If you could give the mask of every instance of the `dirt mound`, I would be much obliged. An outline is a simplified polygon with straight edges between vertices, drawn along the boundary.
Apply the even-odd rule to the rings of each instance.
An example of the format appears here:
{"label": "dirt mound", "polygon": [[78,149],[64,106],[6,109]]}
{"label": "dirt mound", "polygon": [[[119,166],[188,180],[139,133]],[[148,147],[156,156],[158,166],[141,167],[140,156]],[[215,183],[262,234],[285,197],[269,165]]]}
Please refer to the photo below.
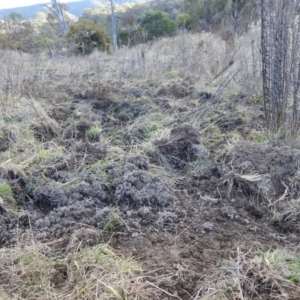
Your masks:
{"label": "dirt mound", "polygon": [[230,163],[233,171],[242,176],[241,181],[250,182],[253,187],[249,192],[253,195],[261,194],[263,196],[267,198],[274,197],[279,197],[283,195],[283,193],[288,193],[289,197],[292,198],[298,197],[300,191],[298,187],[299,180],[300,152],[287,146],[257,145],[244,142],[236,145],[230,154],[231,159]]}
{"label": "dirt mound", "polygon": [[106,167],[106,171],[109,175],[110,181],[112,182],[112,186],[115,191],[114,200],[112,200],[122,206],[127,205],[132,208],[140,208],[141,206],[164,207],[170,204],[174,196],[167,184],[167,182],[162,181],[160,178],[151,176],[151,174],[147,171],[149,167],[149,163],[147,158],[143,156],[129,157],[124,165],[113,164]]}
{"label": "dirt mound", "polygon": [[172,197],[173,199],[173,194],[159,178],[151,178],[151,175],[145,171],[137,170],[133,170],[128,164],[124,167],[130,170],[124,174],[120,182],[117,186],[115,196],[118,202],[118,204],[122,203],[123,204],[125,203],[136,208],[136,207],[146,206],[163,207],[171,203]]}
{"label": "dirt mound", "polygon": [[193,162],[199,159],[204,159],[207,155],[207,150],[202,146],[201,141],[200,135],[197,129],[191,125],[187,124],[183,124],[171,130],[169,137],[160,140],[155,143],[157,147],[158,151],[158,156],[161,163],[165,165],[165,163],[169,164],[172,168],[177,169],[183,169],[188,163]]}
{"label": "dirt mound", "polygon": [[196,94],[196,89],[192,86],[187,86],[187,85],[183,83],[183,84],[174,83],[166,87],[162,87],[157,91],[156,96],[169,96],[174,97],[178,99],[186,97],[191,95]]}
{"label": "dirt mound", "polygon": [[34,133],[34,135],[39,141],[44,142],[50,141],[54,138],[57,137],[57,133],[55,132],[54,131],[52,127],[48,126],[48,127],[44,124],[34,124],[31,126]]}
{"label": "dirt mound", "polygon": [[[20,205],[26,213],[20,218],[3,209],[1,215],[1,224],[2,230],[1,243],[8,243],[13,242],[14,232],[18,226],[18,235],[26,232],[30,224],[38,239],[58,238],[71,233],[82,225],[103,229],[110,218],[110,212],[118,204],[119,214],[126,213],[128,209],[136,210],[142,207],[156,208],[169,206],[172,202],[174,195],[167,182],[149,173],[149,163],[147,158],[143,156],[133,156],[127,158],[123,163],[103,164],[96,171],[93,167],[85,169],[75,179],[66,169],[65,171],[52,169],[52,174],[49,169],[46,177],[37,178],[33,180],[27,180],[14,176],[14,180],[18,183],[20,198]],[[90,144],[78,143],[73,152],[82,152],[82,157],[78,161],[89,165],[103,158],[104,148],[100,143]],[[156,212],[152,211],[151,218],[155,218]],[[9,172],[3,172],[3,176],[8,176]],[[65,183],[74,182],[74,186]]]}
{"label": "dirt mound", "polygon": [[124,101],[117,104],[114,109],[114,113],[115,115],[120,121],[125,122],[132,120],[137,117],[143,113],[145,113],[144,106],[146,105],[141,102],[135,103],[135,104],[127,102]]}

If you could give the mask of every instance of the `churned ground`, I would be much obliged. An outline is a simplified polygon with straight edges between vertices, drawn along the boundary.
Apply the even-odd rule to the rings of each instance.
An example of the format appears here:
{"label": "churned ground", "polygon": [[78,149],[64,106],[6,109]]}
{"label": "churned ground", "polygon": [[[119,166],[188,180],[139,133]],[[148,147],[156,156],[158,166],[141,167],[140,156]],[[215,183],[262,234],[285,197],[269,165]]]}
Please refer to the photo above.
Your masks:
{"label": "churned ground", "polygon": [[298,257],[300,204],[299,199],[300,187],[300,144],[297,138],[290,139],[284,127],[276,136],[270,136],[265,127],[260,85],[259,30],[253,27],[248,34],[234,40],[225,40],[208,33],[193,35],[185,33],[129,49],[125,48],[112,55],[97,52],[85,57],[75,57],[56,52],[52,58],[45,55],[33,56],[8,51],[1,53],[0,142],[0,299],[255,299],[299,299],[300,262]]}

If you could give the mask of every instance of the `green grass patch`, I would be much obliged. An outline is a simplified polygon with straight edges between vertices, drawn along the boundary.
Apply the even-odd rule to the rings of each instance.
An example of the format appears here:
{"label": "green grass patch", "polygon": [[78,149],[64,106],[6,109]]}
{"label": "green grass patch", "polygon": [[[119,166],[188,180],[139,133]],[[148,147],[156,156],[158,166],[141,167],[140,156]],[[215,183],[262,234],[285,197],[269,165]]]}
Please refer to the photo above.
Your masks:
{"label": "green grass patch", "polygon": [[251,105],[261,105],[263,104],[263,100],[262,96],[256,95],[252,97],[252,99],[251,97],[249,101]]}
{"label": "green grass patch", "polygon": [[270,135],[267,133],[262,131],[252,130],[247,137],[247,141],[248,140],[254,143],[259,144],[263,144],[267,143],[270,139]]}
{"label": "green grass patch", "polygon": [[297,284],[299,283],[300,279],[300,258],[296,255],[278,251],[273,251],[275,252],[265,253],[264,252],[263,257],[267,260],[272,262],[279,273],[283,274],[283,276],[288,278],[292,283]]}
{"label": "green grass patch", "polygon": [[[0,186],[0,202],[5,208],[15,210],[16,208],[16,203],[14,198],[13,191],[9,183],[1,183]],[[2,202],[3,200],[3,203],[1,203]]]}
{"label": "green grass patch", "polygon": [[10,200],[14,199],[14,195],[11,187],[10,184],[6,183],[2,183],[1,185],[0,183],[0,196],[3,200],[7,200],[12,201]]}
{"label": "green grass patch", "polygon": [[100,137],[100,135],[102,131],[102,129],[100,125],[96,124],[94,125],[93,125],[87,130],[87,134],[88,138],[92,141],[98,141]]}
{"label": "green grass patch", "polygon": [[115,231],[119,228],[120,224],[120,218],[119,214],[115,211],[113,211],[109,214],[109,218],[103,229],[105,231],[106,231],[110,232]]}
{"label": "green grass patch", "polygon": [[220,129],[217,125],[211,125],[205,132],[203,135],[203,143],[205,147],[209,150],[210,150],[217,146],[223,139],[223,135]]}
{"label": "green grass patch", "polygon": [[47,149],[47,150],[43,148],[41,148],[38,153],[38,158],[42,160],[54,159],[58,157],[59,156],[58,152],[53,149]]}

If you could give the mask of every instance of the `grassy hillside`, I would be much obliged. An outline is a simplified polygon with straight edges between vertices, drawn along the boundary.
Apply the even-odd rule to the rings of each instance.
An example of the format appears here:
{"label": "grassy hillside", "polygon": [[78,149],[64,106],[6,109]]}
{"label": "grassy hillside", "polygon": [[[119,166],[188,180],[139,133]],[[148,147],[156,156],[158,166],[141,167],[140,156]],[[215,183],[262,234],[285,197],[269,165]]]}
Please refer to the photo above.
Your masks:
{"label": "grassy hillside", "polygon": [[3,72],[0,78],[0,299],[123,299],[214,299],[298,299],[300,294],[299,277],[299,181],[300,145],[297,137],[292,139],[283,134],[284,128],[275,135],[270,135],[265,124],[260,76],[259,28],[254,26],[247,34],[231,40],[209,33],[195,34],[184,32],[130,48],[125,47],[113,54],[94,52],[88,56],[75,56],[57,52],[50,59],[46,54],[34,55],[4,50],[0,57]]}

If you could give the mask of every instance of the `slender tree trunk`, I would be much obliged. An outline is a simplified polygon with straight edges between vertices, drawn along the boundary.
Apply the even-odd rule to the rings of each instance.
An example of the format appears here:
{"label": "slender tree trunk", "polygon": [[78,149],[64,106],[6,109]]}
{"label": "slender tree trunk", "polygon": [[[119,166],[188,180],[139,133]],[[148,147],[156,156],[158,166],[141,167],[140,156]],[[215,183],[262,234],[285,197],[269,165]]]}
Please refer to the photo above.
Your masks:
{"label": "slender tree trunk", "polygon": [[114,0],[110,0],[111,10],[111,16],[112,28],[112,32],[113,46],[115,51],[118,50],[117,39],[116,27],[115,12],[114,14],[115,5]]}
{"label": "slender tree trunk", "polygon": [[[298,128],[298,107],[299,97],[298,97],[300,85],[300,56],[299,52],[300,42],[300,19],[298,18],[295,23],[293,32],[294,36],[293,35],[292,54],[291,71],[293,78],[292,77],[293,83],[293,123],[291,131],[292,135],[295,135]],[[299,1],[295,7],[295,11],[298,11],[300,6]]]}
{"label": "slender tree trunk", "polygon": [[263,87],[264,109],[266,122],[270,127],[270,108],[271,104],[270,87],[270,48],[269,25],[269,21],[270,23],[269,17],[268,0],[261,0],[261,41],[262,63],[262,71]]}
{"label": "slender tree trunk", "polygon": [[53,6],[54,11],[53,11],[57,18],[60,24],[60,27],[62,34],[66,34],[68,30],[68,27],[64,18],[63,12],[60,3],[59,4],[57,0],[51,0],[51,2]]}

